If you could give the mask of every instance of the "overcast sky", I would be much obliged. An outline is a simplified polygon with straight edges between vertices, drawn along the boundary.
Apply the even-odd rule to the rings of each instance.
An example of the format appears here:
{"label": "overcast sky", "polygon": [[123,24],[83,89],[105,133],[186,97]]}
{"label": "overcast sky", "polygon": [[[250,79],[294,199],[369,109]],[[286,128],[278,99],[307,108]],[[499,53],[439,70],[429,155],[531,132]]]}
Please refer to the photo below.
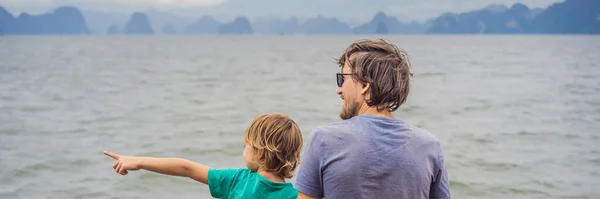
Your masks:
{"label": "overcast sky", "polygon": [[565,0],[0,0],[0,4],[16,16],[21,12],[40,13],[61,5],[75,5],[83,10],[104,11],[110,11],[128,13],[150,9],[170,12],[176,14],[192,16],[212,15],[223,16],[236,16],[243,15],[251,18],[281,16],[285,17],[290,16],[309,17],[319,15],[352,20],[370,18],[378,11],[383,11],[404,21],[413,20],[423,20],[440,15],[445,12],[463,12],[481,8],[491,4],[503,4],[509,6],[520,1],[531,8],[545,8],[555,2],[561,2]]}

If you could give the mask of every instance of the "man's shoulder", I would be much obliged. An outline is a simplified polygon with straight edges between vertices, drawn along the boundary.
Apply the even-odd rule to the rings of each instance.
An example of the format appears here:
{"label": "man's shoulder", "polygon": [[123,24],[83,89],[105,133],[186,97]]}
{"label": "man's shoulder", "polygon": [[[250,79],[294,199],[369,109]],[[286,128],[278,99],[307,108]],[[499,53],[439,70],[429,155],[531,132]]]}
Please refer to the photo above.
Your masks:
{"label": "man's shoulder", "polygon": [[412,132],[417,136],[422,139],[428,142],[433,142],[438,143],[440,142],[438,138],[429,131],[426,129],[412,125],[408,125],[409,128],[411,132]]}
{"label": "man's shoulder", "polygon": [[436,154],[440,157],[443,153],[443,148],[441,142],[438,137],[437,137],[429,131],[423,128],[411,125],[410,128],[411,133],[413,133],[416,139],[413,139],[412,144],[416,146],[421,146],[421,147],[425,146],[425,147],[429,153]]}
{"label": "man's shoulder", "polygon": [[361,129],[361,126],[355,122],[351,119],[347,120],[338,121],[318,126],[312,131],[313,136],[329,137],[334,136],[334,137],[339,136],[342,134],[345,134],[352,133]]}

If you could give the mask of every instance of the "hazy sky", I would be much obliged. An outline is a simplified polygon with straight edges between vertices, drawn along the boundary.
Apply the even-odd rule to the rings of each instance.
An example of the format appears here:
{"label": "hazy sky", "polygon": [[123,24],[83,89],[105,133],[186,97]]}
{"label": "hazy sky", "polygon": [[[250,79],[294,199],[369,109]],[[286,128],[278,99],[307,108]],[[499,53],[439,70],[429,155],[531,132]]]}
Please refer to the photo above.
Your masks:
{"label": "hazy sky", "polygon": [[560,2],[564,0],[0,0],[0,5],[6,8],[15,15],[24,12],[36,13],[45,12],[60,5],[75,5],[83,10],[110,11],[128,13],[150,9],[161,11],[167,11],[175,14],[191,16],[214,15],[232,17],[242,15],[252,18],[261,17],[286,16],[312,17],[318,15],[333,17],[337,17],[348,20],[355,20],[370,19],[377,11],[383,11],[404,21],[411,20],[424,20],[441,14],[445,12],[463,12],[481,8],[491,4],[503,4],[509,6],[520,1],[531,8],[545,8],[555,2]]}

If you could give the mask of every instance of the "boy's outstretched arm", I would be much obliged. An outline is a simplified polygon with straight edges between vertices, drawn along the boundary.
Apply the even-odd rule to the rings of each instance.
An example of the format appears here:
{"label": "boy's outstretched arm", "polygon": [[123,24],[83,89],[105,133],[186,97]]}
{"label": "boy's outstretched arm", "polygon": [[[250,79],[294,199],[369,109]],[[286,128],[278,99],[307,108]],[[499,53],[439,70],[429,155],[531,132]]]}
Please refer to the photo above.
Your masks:
{"label": "boy's outstretched arm", "polygon": [[209,167],[187,160],[179,158],[160,158],[144,157],[124,156],[105,151],[104,154],[116,160],[113,166],[116,172],[122,175],[128,174],[128,170],[132,171],[142,169],[158,173],[175,176],[188,177],[205,184],[208,184],[208,173]]}

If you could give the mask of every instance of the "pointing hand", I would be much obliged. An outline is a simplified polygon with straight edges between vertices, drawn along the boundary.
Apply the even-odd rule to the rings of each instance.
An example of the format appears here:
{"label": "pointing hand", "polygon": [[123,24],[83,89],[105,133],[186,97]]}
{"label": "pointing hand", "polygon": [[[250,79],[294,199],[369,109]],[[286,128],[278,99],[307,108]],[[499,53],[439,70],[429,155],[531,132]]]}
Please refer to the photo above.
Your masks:
{"label": "pointing hand", "polygon": [[124,175],[128,174],[128,170],[131,171],[137,170],[141,169],[141,163],[142,158],[139,157],[127,156],[120,155],[113,153],[105,151],[104,154],[116,160],[112,167],[114,168],[116,172],[122,175]]}

